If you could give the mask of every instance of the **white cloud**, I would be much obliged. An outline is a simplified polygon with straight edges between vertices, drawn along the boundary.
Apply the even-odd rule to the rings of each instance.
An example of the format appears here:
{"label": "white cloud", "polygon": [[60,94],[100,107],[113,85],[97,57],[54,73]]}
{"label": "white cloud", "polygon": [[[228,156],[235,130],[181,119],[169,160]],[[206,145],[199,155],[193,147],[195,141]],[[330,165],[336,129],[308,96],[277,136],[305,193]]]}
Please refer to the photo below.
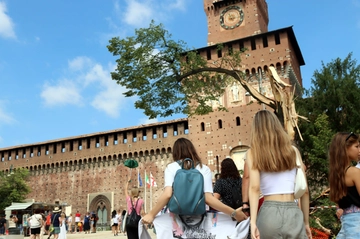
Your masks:
{"label": "white cloud", "polygon": [[65,79],[58,82],[57,85],[50,85],[49,83],[45,83],[43,87],[43,91],[41,93],[41,97],[44,101],[44,104],[47,106],[66,105],[70,104],[71,105],[81,105],[82,103],[82,98],[80,94],[79,87],[73,82],[69,80]]}
{"label": "white cloud", "polygon": [[[111,117],[115,118],[119,117],[121,108],[124,104],[125,96],[123,95],[124,87],[119,86],[116,82],[111,79],[110,72],[115,69],[115,64],[110,64],[105,67],[100,64],[95,62],[89,58],[84,56],[80,56],[68,61],[68,72],[72,75],[70,80],[60,80],[55,84],[45,83],[41,95],[47,106],[62,105],[78,105],[89,104],[97,110],[101,111]],[[82,99],[87,99],[86,101]]]}
{"label": "white cloud", "polygon": [[125,12],[125,16],[124,18],[126,23],[132,26],[139,27],[143,26],[144,24],[147,25],[149,24],[153,16],[153,11],[152,7],[149,3],[142,3],[138,1],[131,0],[126,2],[128,2],[127,10],[126,8]]}
{"label": "white cloud", "polygon": [[80,56],[68,61],[68,65],[70,70],[75,71],[80,71],[87,67],[91,66],[92,62],[90,58],[82,56]]}
{"label": "white cloud", "polygon": [[11,115],[11,114],[6,111],[5,107],[5,103],[4,101],[0,101],[0,125],[5,124],[11,124],[16,121]]}
{"label": "white cloud", "polygon": [[125,100],[123,94],[121,94],[125,91],[118,85],[113,85],[113,87],[109,87],[102,91],[97,94],[94,99],[91,103],[92,106],[97,109],[104,112],[111,117],[116,118],[120,116],[120,109],[121,109],[123,105]]}
{"label": "white cloud", "polygon": [[6,14],[7,10],[5,2],[0,2],[0,37],[9,38],[16,38],[16,36],[14,30],[14,25],[11,18]]}
{"label": "white cloud", "polygon": [[171,1],[171,3],[169,3],[169,9],[170,9],[183,10],[181,11],[185,10],[186,2],[185,0],[174,0],[176,1]]}
{"label": "white cloud", "polygon": [[140,119],[138,124],[141,125],[151,124],[159,122],[158,121],[158,119],[140,118],[142,119]]}

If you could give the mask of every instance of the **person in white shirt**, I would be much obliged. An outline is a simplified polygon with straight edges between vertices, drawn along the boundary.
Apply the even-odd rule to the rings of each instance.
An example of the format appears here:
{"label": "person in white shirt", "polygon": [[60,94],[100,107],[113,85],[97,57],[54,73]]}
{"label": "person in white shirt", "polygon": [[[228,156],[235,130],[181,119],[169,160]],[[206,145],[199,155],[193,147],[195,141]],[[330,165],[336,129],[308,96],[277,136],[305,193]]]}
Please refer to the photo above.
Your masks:
{"label": "person in white shirt", "polygon": [[40,213],[39,215],[39,209],[35,210],[35,214],[28,218],[27,220],[30,225],[30,239],[36,239],[34,238],[40,239],[40,234],[41,228],[43,224],[43,219],[41,215]]}
{"label": "person in white shirt", "polygon": [[170,199],[172,195],[172,186],[176,172],[180,167],[177,161],[181,161],[187,158],[189,158],[193,160],[196,169],[200,171],[203,176],[204,180],[204,189],[205,201],[207,205],[219,211],[232,216],[232,217],[238,221],[242,221],[248,218],[242,211],[242,208],[234,209],[224,204],[213,196],[212,181],[212,174],[210,169],[206,165],[202,164],[201,160],[194,146],[190,140],[184,138],[180,138],[175,141],[173,148],[173,158],[174,162],[167,165],[165,171],[165,175],[164,179],[165,183],[163,192],[159,198],[157,203],[142,219],[143,223],[147,224],[151,224],[154,220],[155,216],[166,206]]}

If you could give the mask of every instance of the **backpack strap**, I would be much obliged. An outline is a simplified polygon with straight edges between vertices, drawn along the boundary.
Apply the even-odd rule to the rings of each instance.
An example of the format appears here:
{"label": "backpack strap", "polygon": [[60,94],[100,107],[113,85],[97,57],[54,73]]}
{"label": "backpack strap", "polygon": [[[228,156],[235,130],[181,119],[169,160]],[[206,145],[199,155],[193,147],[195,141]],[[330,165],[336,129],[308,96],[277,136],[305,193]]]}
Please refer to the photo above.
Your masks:
{"label": "backpack strap", "polygon": [[135,208],[132,200],[131,198],[132,209],[135,210],[136,214],[138,215],[140,214],[137,214],[136,209],[139,199],[138,197],[135,205]]}

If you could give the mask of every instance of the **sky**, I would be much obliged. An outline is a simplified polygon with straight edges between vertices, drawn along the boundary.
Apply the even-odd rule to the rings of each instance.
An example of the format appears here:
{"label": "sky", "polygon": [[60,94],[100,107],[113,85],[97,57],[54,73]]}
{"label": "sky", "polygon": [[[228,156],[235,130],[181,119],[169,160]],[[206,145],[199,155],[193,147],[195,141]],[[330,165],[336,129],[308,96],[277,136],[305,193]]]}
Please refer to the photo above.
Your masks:
{"label": "sky", "polygon": [[[207,23],[202,0],[54,0],[0,0],[0,148],[29,144],[69,137],[118,129],[186,117],[182,115],[150,120],[139,110],[134,107],[135,98],[125,98],[122,93],[126,90],[111,79],[110,72],[114,70],[116,58],[107,50],[108,41],[113,37],[125,38],[134,35],[135,29],[149,26],[152,19],[158,24],[162,23],[171,34],[173,39],[185,41],[189,47],[199,48],[207,46]],[[354,59],[360,60],[360,0],[305,0],[301,1],[277,0],[267,0],[269,13],[269,31],[292,26],[306,64],[301,69],[304,87],[311,88],[311,80],[315,70],[321,70],[322,62],[326,64],[337,58],[343,59],[352,51]]]}

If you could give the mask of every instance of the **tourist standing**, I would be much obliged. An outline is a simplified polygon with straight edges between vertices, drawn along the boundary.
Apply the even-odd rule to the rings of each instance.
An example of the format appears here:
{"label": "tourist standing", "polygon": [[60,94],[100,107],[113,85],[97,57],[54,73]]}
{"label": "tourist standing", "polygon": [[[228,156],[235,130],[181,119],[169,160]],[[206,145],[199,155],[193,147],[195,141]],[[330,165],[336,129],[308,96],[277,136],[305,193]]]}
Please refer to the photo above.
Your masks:
{"label": "tourist standing", "polygon": [[[238,170],[234,162],[231,158],[227,158],[221,161],[221,167],[220,176],[218,180],[216,180],[213,191],[214,191],[214,195],[217,199],[221,199],[224,204],[229,206],[233,208],[237,208],[242,206],[242,202],[243,202],[241,194],[242,190],[242,179]],[[238,196],[238,198],[234,197]]]}
{"label": "tourist standing", "polygon": [[36,209],[34,214],[30,217],[27,220],[30,225],[30,239],[36,239],[34,238],[40,239],[40,236],[41,228],[43,224],[43,219],[41,215],[39,213],[39,209]]}
{"label": "tourist standing", "polygon": [[351,163],[358,160],[359,152],[359,136],[353,133],[337,133],[332,139],[329,149],[329,173],[330,195],[330,200],[338,204],[339,208],[343,210],[341,217],[341,229],[336,238],[338,239],[353,238],[360,238],[360,232],[359,228],[360,218],[360,172],[358,168],[354,167]]}
{"label": "tourist standing", "polygon": [[[295,186],[294,188],[297,169],[296,162],[297,155],[300,157],[298,150],[292,144],[290,137],[285,131],[278,118],[272,112],[265,110],[261,110],[255,114],[251,129],[250,144],[250,148],[247,153],[247,159],[250,175],[250,187],[249,196],[250,200],[251,230],[251,235],[253,239],[259,238],[263,239],[282,238],[295,239],[312,238],[309,223],[309,194],[307,190],[301,198],[301,211],[294,199]],[[260,190],[264,196],[264,201],[259,212],[258,209]],[[300,158],[302,167],[297,170],[304,170],[304,166]]]}
{"label": "tourist standing", "polygon": [[[75,230],[74,232],[76,233],[78,229],[79,226],[78,226],[81,221],[81,215],[79,211],[78,209],[75,215]],[[80,228],[79,231],[80,233]]]}
{"label": "tourist standing", "polygon": [[118,236],[118,228],[119,218],[117,213],[116,210],[113,210],[112,213],[112,218],[111,222],[112,220],[111,226],[112,224],[112,233],[115,235],[113,236]]}
{"label": "tourist standing", "polygon": [[73,221],[72,214],[71,212],[67,219],[68,228],[68,232],[71,233],[72,233],[72,229]]}
{"label": "tourist standing", "polygon": [[[180,168],[178,161],[182,161],[187,158],[191,159],[196,166],[195,168],[203,175],[204,181],[204,192],[205,200],[206,204],[213,208],[230,216],[238,221],[242,221],[248,218],[242,211],[242,208],[234,209],[224,204],[216,198],[213,195],[212,178],[212,174],[210,170],[206,165],[202,164],[201,159],[198,154],[194,146],[190,140],[184,138],[180,138],[175,141],[173,148],[173,158],[174,162],[168,164],[165,170],[165,178],[164,190],[159,198],[157,203],[142,219],[144,224],[151,224],[154,220],[155,216],[167,205],[172,195],[173,191],[172,187],[176,173]],[[197,216],[186,216],[186,221],[191,221],[192,224],[196,224],[196,221],[203,220]],[[204,232],[203,228],[197,228],[196,233],[201,237]],[[189,165],[185,165],[184,168],[188,168]],[[178,218],[181,217],[178,215],[174,215]],[[186,191],[183,192],[186,194]],[[126,232],[129,234],[129,231]]]}
{"label": "tourist standing", "polygon": [[[51,218],[51,222],[53,225],[54,230],[53,231],[50,235],[52,234],[54,235],[54,239],[58,239],[60,231],[60,215],[61,209],[59,207],[55,207],[53,211],[53,214]],[[49,235],[48,239],[51,237]]]}
{"label": "tourist standing", "polygon": [[60,232],[58,238],[61,239],[67,239],[67,237],[66,232],[67,234],[66,225],[66,216],[64,212],[61,212],[59,220],[60,224]]}
{"label": "tourist standing", "polygon": [[[124,189],[127,204],[127,208],[128,214],[129,216],[134,208],[137,214],[140,215],[144,214],[143,207],[144,202],[143,199],[139,198],[139,189],[136,187],[131,188],[131,195],[129,195],[128,190],[128,186],[131,181],[129,178],[125,185],[125,191]],[[128,239],[137,239],[139,238],[138,233],[138,227],[129,227],[125,224],[127,236]]]}
{"label": "tourist standing", "polygon": [[5,235],[6,221],[5,217],[3,216],[5,215],[0,215],[0,235]]}
{"label": "tourist standing", "polygon": [[87,212],[85,216],[84,217],[84,224],[83,226],[85,234],[91,233],[90,232],[90,212]]}

